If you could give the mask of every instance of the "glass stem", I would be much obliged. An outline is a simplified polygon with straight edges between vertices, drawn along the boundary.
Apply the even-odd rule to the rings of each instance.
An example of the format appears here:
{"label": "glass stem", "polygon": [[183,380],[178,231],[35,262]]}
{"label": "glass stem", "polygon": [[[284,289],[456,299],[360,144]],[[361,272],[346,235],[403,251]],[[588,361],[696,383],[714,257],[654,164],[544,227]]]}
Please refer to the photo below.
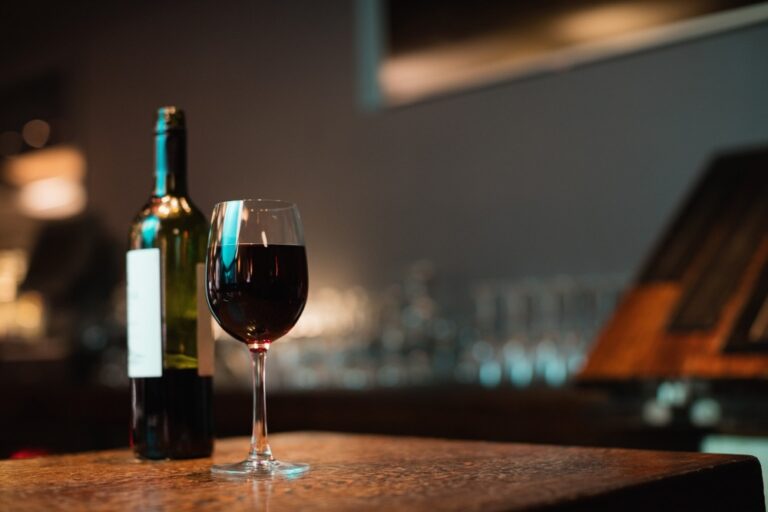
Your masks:
{"label": "glass stem", "polygon": [[267,353],[267,347],[249,348],[252,360],[253,376],[253,421],[251,443],[249,458],[252,461],[260,465],[267,465],[274,460],[268,443],[267,432],[266,398],[265,375],[265,365]]}

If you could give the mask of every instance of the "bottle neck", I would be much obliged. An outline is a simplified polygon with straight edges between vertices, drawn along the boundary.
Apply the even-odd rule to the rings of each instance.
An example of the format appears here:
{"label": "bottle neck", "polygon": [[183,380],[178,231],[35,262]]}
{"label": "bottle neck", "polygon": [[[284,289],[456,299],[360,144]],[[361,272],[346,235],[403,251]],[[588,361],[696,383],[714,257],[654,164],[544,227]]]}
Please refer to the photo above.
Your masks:
{"label": "bottle neck", "polygon": [[160,132],[155,135],[155,184],[154,197],[161,197],[166,195],[185,196],[187,192],[186,157],[186,134],[183,130],[171,130]]}

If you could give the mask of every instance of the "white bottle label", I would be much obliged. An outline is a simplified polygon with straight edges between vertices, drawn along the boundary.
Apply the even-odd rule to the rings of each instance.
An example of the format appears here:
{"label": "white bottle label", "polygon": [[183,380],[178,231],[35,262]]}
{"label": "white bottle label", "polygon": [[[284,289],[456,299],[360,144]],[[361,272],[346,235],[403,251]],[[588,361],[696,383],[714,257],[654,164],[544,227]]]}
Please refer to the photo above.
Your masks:
{"label": "white bottle label", "polygon": [[206,298],[205,269],[205,263],[198,263],[197,268],[197,345],[198,367],[198,375],[203,376],[213,376],[214,370],[214,343],[212,325],[212,316],[209,309]]}
{"label": "white bottle label", "polygon": [[161,267],[160,249],[156,248],[132,250],[127,253],[127,327],[128,349],[128,374],[129,378],[161,377],[163,368]]}

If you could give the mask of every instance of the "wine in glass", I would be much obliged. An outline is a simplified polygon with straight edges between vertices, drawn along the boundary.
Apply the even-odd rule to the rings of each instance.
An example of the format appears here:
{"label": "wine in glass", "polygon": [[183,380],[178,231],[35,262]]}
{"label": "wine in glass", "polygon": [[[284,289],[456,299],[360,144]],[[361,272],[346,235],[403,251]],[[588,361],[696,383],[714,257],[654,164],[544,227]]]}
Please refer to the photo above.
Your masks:
{"label": "wine in glass", "polygon": [[214,465],[211,472],[235,475],[248,475],[256,477],[269,477],[275,475],[295,475],[308,470],[308,464],[282,462],[274,459],[267,438],[265,379],[265,361],[271,343],[283,336],[295,325],[305,306],[308,289],[308,272],[302,225],[296,204],[274,200],[249,199],[221,202],[214,207],[208,244],[206,263],[206,283],[208,303],[214,317],[224,331],[236,339],[246,344],[252,358],[253,376],[253,421],[250,453],[244,461],[232,464]]}

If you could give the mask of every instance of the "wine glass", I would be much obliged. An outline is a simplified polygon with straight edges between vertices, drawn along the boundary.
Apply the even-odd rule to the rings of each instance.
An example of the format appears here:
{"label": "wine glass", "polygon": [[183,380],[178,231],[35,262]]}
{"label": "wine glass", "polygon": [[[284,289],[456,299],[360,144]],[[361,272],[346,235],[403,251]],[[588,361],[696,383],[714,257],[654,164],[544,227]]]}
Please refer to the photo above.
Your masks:
{"label": "wine glass", "polygon": [[232,464],[214,465],[211,470],[215,473],[269,477],[276,475],[295,475],[308,470],[308,464],[282,462],[274,459],[267,438],[265,379],[265,361],[271,343],[283,336],[295,325],[305,306],[308,289],[308,272],[302,225],[296,204],[277,200],[247,199],[218,203],[213,210],[206,260],[206,287],[208,303],[212,314],[223,330],[246,345],[252,358],[253,376],[253,421],[250,453],[244,461]]}

